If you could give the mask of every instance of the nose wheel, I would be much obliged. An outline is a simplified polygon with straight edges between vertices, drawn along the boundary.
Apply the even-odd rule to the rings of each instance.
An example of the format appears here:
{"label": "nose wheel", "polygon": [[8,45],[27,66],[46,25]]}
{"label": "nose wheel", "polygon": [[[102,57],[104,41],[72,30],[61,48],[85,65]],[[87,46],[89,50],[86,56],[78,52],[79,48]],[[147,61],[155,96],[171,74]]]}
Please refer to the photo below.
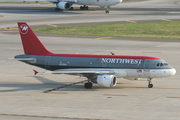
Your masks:
{"label": "nose wheel", "polygon": [[148,87],[148,88],[152,88],[153,86],[153,84],[149,84]]}
{"label": "nose wheel", "polygon": [[148,83],[148,88],[153,88],[152,79],[153,78],[147,78],[149,85]]}

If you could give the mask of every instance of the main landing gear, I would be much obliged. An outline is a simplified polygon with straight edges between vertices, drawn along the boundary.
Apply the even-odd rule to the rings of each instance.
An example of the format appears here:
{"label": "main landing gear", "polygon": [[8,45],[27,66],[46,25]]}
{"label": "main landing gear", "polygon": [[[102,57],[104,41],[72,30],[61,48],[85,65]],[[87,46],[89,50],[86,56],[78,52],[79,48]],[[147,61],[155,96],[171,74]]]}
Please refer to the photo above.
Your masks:
{"label": "main landing gear", "polygon": [[73,10],[75,8],[72,7],[68,10]]}
{"label": "main landing gear", "polygon": [[57,7],[56,6],[55,11],[59,11],[57,12],[62,11],[64,11],[59,8]]}
{"label": "main landing gear", "polygon": [[87,89],[93,88],[91,87],[93,86],[91,82],[88,82],[84,84],[84,87]]}
{"label": "main landing gear", "polygon": [[80,6],[80,10],[88,10],[88,6],[84,5],[85,6]]}
{"label": "main landing gear", "polygon": [[87,90],[88,89],[92,88],[93,85],[91,81],[90,80],[89,78],[88,81],[88,82],[84,84],[84,86]]}
{"label": "main landing gear", "polygon": [[109,13],[109,11],[110,7],[108,6],[107,8],[106,6],[103,8],[107,9],[105,11],[105,13]]}
{"label": "main landing gear", "polygon": [[147,78],[149,85],[148,83],[148,88],[152,88],[153,87],[152,80],[151,82],[152,78]]}
{"label": "main landing gear", "polygon": [[[61,11],[60,12],[64,11],[59,8],[57,7],[56,6],[55,11],[59,11],[57,12]],[[72,7],[68,10],[73,10],[73,7]]]}

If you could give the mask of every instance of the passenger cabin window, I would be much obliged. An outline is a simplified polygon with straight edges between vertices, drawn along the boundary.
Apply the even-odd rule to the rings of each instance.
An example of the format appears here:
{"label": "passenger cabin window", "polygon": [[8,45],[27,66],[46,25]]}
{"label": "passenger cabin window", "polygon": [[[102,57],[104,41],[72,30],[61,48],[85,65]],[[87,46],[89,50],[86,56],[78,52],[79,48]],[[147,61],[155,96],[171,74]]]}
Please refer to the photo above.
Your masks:
{"label": "passenger cabin window", "polygon": [[157,66],[159,66],[159,63],[157,63]]}

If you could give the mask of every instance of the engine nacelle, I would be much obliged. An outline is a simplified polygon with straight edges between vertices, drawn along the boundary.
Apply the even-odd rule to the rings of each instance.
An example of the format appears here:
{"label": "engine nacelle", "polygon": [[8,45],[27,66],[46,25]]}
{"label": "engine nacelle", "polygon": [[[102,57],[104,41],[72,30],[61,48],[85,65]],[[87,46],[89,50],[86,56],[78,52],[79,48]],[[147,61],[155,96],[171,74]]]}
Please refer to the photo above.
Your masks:
{"label": "engine nacelle", "polygon": [[97,84],[102,85],[100,86],[110,87],[115,86],[117,82],[116,77],[113,75],[98,75],[97,80]]}
{"label": "engine nacelle", "polygon": [[62,10],[69,10],[71,8],[71,4],[67,2],[59,2],[57,5],[57,7],[61,9]]}

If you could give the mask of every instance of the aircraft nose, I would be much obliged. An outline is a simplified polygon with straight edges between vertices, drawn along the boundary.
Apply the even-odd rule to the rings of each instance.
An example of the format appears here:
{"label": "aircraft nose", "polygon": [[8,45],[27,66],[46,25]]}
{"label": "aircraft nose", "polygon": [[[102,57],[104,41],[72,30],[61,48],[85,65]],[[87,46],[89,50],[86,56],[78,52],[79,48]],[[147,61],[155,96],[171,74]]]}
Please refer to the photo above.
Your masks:
{"label": "aircraft nose", "polygon": [[174,69],[170,69],[170,75],[172,76],[176,74],[176,70],[173,68]]}

